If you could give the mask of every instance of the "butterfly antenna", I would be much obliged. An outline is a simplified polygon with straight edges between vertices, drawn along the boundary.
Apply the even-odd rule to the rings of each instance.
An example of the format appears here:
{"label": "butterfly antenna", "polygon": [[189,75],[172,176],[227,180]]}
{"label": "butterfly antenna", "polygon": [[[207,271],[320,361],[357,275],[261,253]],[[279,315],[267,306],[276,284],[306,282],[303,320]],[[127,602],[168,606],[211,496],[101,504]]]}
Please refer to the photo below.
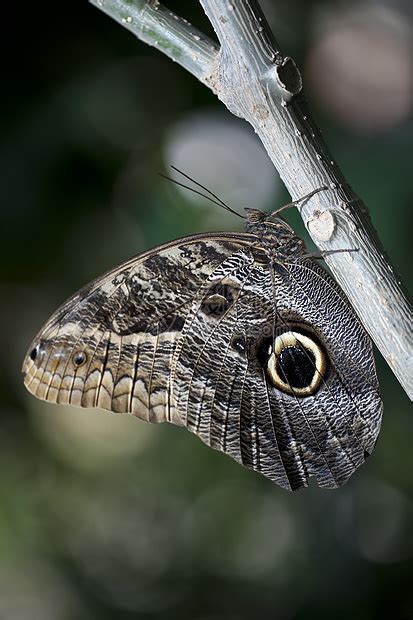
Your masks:
{"label": "butterfly antenna", "polygon": [[216,205],[222,208],[226,208],[219,202],[213,199],[209,196],[191,187],[172,178],[163,173],[157,173],[163,178],[169,181],[194,193],[203,197],[211,202]]}
{"label": "butterfly antenna", "polygon": [[170,177],[162,173],[159,173],[160,176],[168,180],[205,198],[214,204],[226,210],[240,218],[245,220],[245,217],[240,214],[227,205],[222,199],[200,183],[176,167],[172,165],[171,166],[172,169],[186,178],[206,192],[206,194],[201,192]]}

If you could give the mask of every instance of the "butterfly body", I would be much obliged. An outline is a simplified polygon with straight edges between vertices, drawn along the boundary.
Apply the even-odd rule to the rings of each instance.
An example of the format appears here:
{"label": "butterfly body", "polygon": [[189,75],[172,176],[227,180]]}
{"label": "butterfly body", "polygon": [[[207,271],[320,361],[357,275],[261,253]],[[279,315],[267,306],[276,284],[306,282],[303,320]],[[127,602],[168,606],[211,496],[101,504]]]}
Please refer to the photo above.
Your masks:
{"label": "butterfly body", "polygon": [[247,233],[214,233],[180,239],[134,258],[82,289],[56,312],[34,340],[23,364],[26,388],[37,397],[51,402],[107,409],[116,412],[129,413],[150,422],[170,422],[186,427],[212,448],[225,452],[242,464],[261,473],[288,490],[306,486],[313,475],[320,486],[335,487],[345,482],[373,449],[379,431],[382,411],[370,341],[340,289],[316,261],[309,257],[304,244],[282,220],[270,221],[264,213],[252,210],[247,213]]}

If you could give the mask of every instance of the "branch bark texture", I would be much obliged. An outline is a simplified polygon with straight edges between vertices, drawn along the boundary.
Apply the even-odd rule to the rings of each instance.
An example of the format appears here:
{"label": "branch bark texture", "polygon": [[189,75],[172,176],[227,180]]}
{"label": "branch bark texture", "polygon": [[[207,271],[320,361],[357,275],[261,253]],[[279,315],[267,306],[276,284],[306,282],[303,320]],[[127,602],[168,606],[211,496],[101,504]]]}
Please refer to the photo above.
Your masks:
{"label": "branch bark texture", "polygon": [[140,39],[159,48],[189,71],[215,92],[232,113],[248,121],[257,133],[293,199],[297,199],[320,187],[328,187],[326,191],[318,193],[300,208],[300,213],[313,240],[321,251],[356,248],[357,252],[336,253],[326,258],[327,264],[351,302],[370,335],[411,399],[413,399],[413,309],[406,293],[383,249],[371,224],[366,208],[350,187],[327,148],[312,118],[303,95],[301,76],[293,60],[283,54],[268,25],[258,3],[254,0],[199,0],[219,39],[220,47],[158,3],[138,0],[93,0],[91,1],[132,31]]}

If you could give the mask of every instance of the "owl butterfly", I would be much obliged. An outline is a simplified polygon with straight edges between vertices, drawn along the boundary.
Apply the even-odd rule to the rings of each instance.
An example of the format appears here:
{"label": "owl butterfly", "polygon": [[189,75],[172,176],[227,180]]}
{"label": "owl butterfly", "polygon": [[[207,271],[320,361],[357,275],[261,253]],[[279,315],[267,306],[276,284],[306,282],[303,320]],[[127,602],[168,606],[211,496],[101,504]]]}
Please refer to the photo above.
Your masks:
{"label": "owl butterfly", "polygon": [[224,452],[243,465],[260,473],[287,490],[307,486],[309,477],[315,477],[320,487],[334,488],[344,483],[374,448],[381,422],[382,407],[375,370],[371,343],[341,290],[312,257],[287,223],[275,213],[275,217],[256,210],[246,210],[246,232],[201,234],[179,239],[132,258],[79,291],[56,311],[33,341],[23,364],[24,382],[28,390],[38,398],[54,403],[100,408],[133,415],[148,422],[170,422],[187,428],[212,448]]}

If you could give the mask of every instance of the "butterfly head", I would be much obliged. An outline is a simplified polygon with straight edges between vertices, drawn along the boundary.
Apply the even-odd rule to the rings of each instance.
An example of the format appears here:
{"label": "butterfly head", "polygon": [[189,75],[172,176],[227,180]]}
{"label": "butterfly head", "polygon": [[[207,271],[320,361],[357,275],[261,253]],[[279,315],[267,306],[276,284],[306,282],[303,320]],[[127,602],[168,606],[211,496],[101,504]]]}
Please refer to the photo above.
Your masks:
{"label": "butterfly head", "polygon": [[275,229],[281,232],[287,233],[291,236],[295,236],[294,230],[292,228],[277,212],[271,213],[252,208],[245,208],[246,214],[246,220],[247,222],[246,227],[248,231],[253,231],[257,229],[257,227],[263,226],[267,226],[274,230]]}

